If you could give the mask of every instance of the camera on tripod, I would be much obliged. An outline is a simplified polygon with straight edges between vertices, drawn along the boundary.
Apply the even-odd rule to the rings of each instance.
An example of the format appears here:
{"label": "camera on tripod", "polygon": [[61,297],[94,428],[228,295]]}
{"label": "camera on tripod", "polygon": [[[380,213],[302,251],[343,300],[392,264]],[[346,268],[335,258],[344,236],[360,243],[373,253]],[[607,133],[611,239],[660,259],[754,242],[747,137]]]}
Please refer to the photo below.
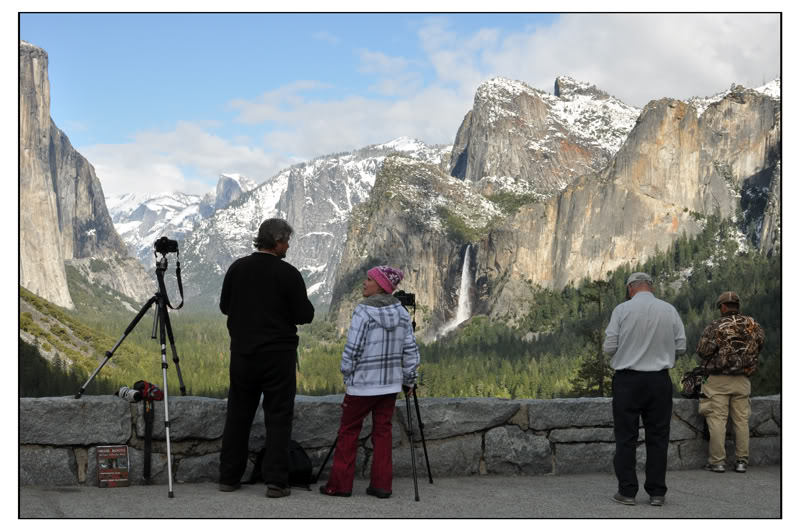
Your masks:
{"label": "camera on tripod", "polygon": [[165,235],[154,242],[154,246],[155,252],[164,255],[168,253],[178,253],[178,242],[175,240],[168,239]]}
{"label": "camera on tripod", "polygon": [[411,306],[415,307],[415,293],[407,293],[401,290],[395,293],[394,297],[398,299],[402,305],[407,307]]}

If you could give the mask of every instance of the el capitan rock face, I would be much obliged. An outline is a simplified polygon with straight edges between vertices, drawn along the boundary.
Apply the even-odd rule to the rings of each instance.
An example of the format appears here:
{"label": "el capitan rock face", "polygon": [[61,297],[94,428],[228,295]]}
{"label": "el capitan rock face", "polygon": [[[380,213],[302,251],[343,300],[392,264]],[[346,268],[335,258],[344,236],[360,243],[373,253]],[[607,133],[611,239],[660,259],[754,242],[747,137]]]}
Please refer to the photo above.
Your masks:
{"label": "el capitan rock face", "polygon": [[137,299],[148,296],[149,290],[141,285],[146,274],[139,264],[126,256],[124,245],[116,231],[106,208],[101,185],[90,163],[73,148],[65,134],[57,128],[50,117],[50,92],[48,74],[48,56],[44,50],[25,42],[20,42],[19,53],[20,124],[19,128],[20,142],[20,284],[35,293],[63,307],[72,308],[73,302],[68,290],[64,265],[67,260],[97,259],[116,264],[123,262],[119,272],[130,277],[130,282],[118,282],[116,286],[126,286],[124,294]]}
{"label": "el capitan rock face", "polygon": [[64,250],[62,246],[57,198],[49,163],[50,135],[48,57],[44,50],[21,41],[19,52],[20,77],[19,82],[19,164],[20,205],[25,207],[20,209],[20,253],[19,257],[20,285],[63,307],[72,308],[73,303],[67,287],[64,265]]}

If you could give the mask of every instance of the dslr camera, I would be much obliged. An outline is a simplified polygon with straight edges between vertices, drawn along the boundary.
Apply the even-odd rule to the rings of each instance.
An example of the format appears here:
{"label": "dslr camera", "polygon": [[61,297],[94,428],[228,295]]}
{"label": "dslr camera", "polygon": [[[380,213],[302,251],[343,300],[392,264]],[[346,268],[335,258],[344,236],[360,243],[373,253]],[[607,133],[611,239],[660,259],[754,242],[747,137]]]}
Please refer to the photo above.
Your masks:
{"label": "dslr camera", "polygon": [[155,252],[164,255],[168,253],[178,253],[178,242],[175,240],[168,239],[165,235],[154,242],[154,246]]}
{"label": "dslr camera", "polygon": [[407,307],[411,306],[415,307],[415,293],[407,293],[401,290],[395,293],[394,297],[398,299],[402,305]]}

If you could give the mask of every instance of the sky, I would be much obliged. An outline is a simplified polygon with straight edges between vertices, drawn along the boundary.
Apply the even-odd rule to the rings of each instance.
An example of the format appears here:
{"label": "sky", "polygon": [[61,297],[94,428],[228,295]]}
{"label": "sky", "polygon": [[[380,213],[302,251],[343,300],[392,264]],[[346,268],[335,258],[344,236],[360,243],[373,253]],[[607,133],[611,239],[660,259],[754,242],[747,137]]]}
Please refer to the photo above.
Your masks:
{"label": "sky", "polygon": [[78,151],[93,164],[105,194],[181,192],[199,194],[212,190],[220,173],[240,173],[260,183],[292,164],[330,153],[348,151],[407,135],[428,143],[451,144],[481,82],[496,76],[508,77],[552,93],[556,76],[566,75],[592,84],[629,104],[641,107],[653,99],[709,96],[729,88],[732,82],[755,88],[780,74],[780,19],[778,14],[440,14],[126,13],[24,13],[19,15],[19,37],[48,52],[52,118]]}

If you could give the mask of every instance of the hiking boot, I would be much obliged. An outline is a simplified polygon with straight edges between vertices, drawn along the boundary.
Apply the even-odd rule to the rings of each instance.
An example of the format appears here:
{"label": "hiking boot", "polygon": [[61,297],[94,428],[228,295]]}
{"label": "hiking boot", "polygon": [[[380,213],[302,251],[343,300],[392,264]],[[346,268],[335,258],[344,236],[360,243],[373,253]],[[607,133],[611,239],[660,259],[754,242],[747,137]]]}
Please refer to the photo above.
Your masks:
{"label": "hiking boot", "polygon": [[628,497],[621,494],[618,492],[613,496],[613,500],[618,503],[625,505],[636,505],[635,497]]}
{"label": "hiking boot", "polygon": [[221,483],[219,483],[219,490],[223,492],[232,492],[241,488],[241,484],[242,483],[238,482],[234,484],[233,485]]}
{"label": "hiking boot", "polygon": [[735,462],[735,472],[740,473],[746,473],[747,469],[747,464],[745,461],[739,460]]}
{"label": "hiking boot", "polygon": [[266,497],[273,498],[278,498],[288,496],[291,494],[291,489],[288,487],[283,487],[273,484],[267,484]]}
{"label": "hiking boot", "polygon": [[383,499],[391,497],[391,492],[383,489],[373,488],[372,486],[368,486],[366,490],[366,494],[372,496]]}
{"label": "hiking boot", "polygon": [[718,473],[724,473],[725,471],[725,465],[723,464],[711,464],[707,463],[704,468],[706,470]]}
{"label": "hiking boot", "polygon": [[650,499],[650,505],[655,506],[663,506],[665,501],[665,497],[663,496],[651,496]]}
{"label": "hiking boot", "polygon": [[319,492],[324,495],[340,497],[350,497],[352,492],[338,492],[331,489],[326,485],[320,485]]}

